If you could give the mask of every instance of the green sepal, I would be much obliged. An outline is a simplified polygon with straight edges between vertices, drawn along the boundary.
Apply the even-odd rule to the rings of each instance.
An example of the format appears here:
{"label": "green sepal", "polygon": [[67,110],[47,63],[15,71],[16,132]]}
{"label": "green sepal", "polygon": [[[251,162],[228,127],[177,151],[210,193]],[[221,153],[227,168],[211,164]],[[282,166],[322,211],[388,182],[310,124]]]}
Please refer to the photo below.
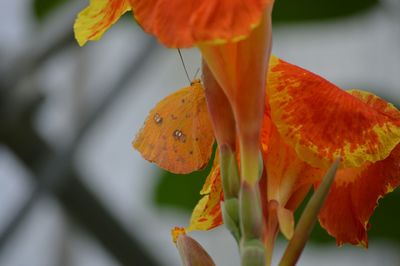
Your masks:
{"label": "green sepal", "polygon": [[222,205],[221,203],[222,212],[224,223],[225,225],[232,234],[238,243],[241,238],[241,236],[239,228],[239,214],[238,210],[239,208],[238,199],[234,198],[233,198],[226,200]]}
{"label": "green sepal", "polygon": [[264,266],[266,261],[265,258],[265,249],[262,242],[258,239],[254,239],[252,240],[242,242],[241,249],[241,265],[244,266]]}

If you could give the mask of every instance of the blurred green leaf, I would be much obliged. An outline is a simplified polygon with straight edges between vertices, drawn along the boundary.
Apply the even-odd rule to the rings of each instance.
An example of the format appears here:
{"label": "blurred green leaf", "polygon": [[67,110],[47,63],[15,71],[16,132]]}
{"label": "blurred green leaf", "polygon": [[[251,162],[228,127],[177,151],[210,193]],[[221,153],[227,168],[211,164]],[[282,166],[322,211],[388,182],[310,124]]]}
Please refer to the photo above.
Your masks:
{"label": "blurred green leaf", "polygon": [[54,10],[61,5],[67,2],[67,0],[33,0],[33,11],[37,20],[41,21]]}
{"label": "blurred green leaf", "polygon": [[185,175],[172,174],[171,172],[163,171],[159,182],[156,187],[155,192],[155,196],[154,200],[157,205],[161,207],[173,207],[190,211],[200,198],[199,191],[200,191],[205,180],[207,173],[206,171],[196,172],[191,174]]}
{"label": "blurred green leaf", "polygon": [[347,16],[367,9],[377,4],[379,0],[337,0],[333,1],[309,0],[276,0],[274,5],[273,18],[273,22],[293,22],[326,19]]}
{"label": "blurred green leaf", "polygon": [[200,198],[200,194],[199,193],[204,183],[207,176],[211,169],[214,158],[215,150],[214,146],[214,153],[207,167],[203,170],[184,175],[176,174],[171,173],[163,170],[161,173],[161,176],[155,188],[154,197],[154,201],[158,207],[172,207],[189,211],[192,211],[194,206],[195,206]]}

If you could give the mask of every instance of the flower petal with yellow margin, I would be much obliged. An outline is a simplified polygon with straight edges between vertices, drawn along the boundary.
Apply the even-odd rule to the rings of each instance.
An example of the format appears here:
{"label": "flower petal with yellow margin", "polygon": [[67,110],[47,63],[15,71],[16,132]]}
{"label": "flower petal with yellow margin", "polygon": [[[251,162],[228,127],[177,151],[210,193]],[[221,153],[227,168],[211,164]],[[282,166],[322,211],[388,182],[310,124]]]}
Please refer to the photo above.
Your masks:
{"label": "flower petal with yellow margin", "polygon": [[[367,162],[375,162],[386,158],[394,147],[400,142],[400,114],[392,105],[373,95],[364,92],[350,93],[343,91],[333,84],[318,76],[308,71],[272,56],[267,84],[267,92],[271,109],[272,120],[287,143],[294,147],[295,151],[301,159],[316,167],[327,168],[336,157],[342,157],[341,167],[357,167]],[[362,98],[354,97],[359,95],[369,99],[365,103]]]}
{"label": "flower petal with yellow margin", "polygon": [[123,14],[132,9],[128,1],[129,0],[91,0],[89,6],[79,13],[74,25],[75,38],[76,38],[80,46],[82,46],[89,40],[99,40],[107,29],[113,25]]}
{"label": "flower petal with yellow margin", "polygon": [[211,42],[214,43],[221,43],[238,40],[246,37],[260,21],[265,7],[272,0],[205,0],[201,1],[195,0],[129,0],[133,8],[135,17],[144,30],[156,36],[162,44],[168,47],[189,47],[199,43]]}
{"label": "flower petal with yellow margin", "polygon": [[338,171],[330,193],[320,213],[319,218],[321,224],[327,231],[331,235],[335,237],[338,245],[346,243],[357,244],[366,247],[368,246],[367,230],[370,228],[369,220],[378,204],[379,199],[400,185],[400,144],[392,152],[389,157],[381,161],[374,163],[369,163],[359,168],[342,169]]}
{"label": "flower petal with yellow margin", "polygon": [[187,229],[188,231],[195,230],[209,230],[214,228],[222,224],[223,222],[222,214],[220,206],[221,201],[223,201],[223,193],[220,172],[220,167],[217,158],[214,162],[213,167],[200,193],[200,194],[204,195],[197,204],[193,211],[189,226]]}

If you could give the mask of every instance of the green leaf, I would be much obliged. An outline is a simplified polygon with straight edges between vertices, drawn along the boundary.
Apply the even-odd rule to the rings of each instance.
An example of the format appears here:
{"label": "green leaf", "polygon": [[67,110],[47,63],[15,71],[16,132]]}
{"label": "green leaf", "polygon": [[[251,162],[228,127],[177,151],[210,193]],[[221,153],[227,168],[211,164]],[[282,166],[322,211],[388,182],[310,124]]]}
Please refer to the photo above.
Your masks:
{"label": "green leaf", "polygon": [[38,21],[41,21],[54,10],[58,7],[67,2],[67,0],[33,0],[33,10],[34,14]]}
{"label": "green leaf", "polygon": [[378,4],[378,0],[336,0],[332,1],[310,0],[276,0],[274,5],[273,18],[273,22],[294,22],[316,20],[328,19],[352,15],[372,7]]}
{"label": "green leaf", "polygon": [[199,193],[212,167],[212,163],[214,159],[215,149],[216,144],[214,147],[214,153],[207,167],[203,170],[184,175],[180,174],[175,174],[162,170],[159,181],[156,185],[153,198],[156,205],[160,207],[171,207],[188,211],[192,211],[194,207],[201,198]]}

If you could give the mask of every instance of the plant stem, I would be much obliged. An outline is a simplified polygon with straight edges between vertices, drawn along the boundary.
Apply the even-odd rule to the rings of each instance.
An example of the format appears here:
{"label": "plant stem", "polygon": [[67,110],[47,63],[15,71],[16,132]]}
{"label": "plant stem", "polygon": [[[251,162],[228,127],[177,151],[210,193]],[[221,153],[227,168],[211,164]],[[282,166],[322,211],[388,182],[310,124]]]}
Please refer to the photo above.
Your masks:
{"label": "plant stem", "polygon": [[303,250],[305,245],[308,240],[316,221],[320,210],[324,203],[327,197],[334,179],[340,160],[340,158],[333,163],[331,167],[326,174],[317,190],[315,192],[307,204],[295,230],[293,237],[290,241],[281,260],[279,264],[281,266],[290,266],[295,265],[301,254]]}

